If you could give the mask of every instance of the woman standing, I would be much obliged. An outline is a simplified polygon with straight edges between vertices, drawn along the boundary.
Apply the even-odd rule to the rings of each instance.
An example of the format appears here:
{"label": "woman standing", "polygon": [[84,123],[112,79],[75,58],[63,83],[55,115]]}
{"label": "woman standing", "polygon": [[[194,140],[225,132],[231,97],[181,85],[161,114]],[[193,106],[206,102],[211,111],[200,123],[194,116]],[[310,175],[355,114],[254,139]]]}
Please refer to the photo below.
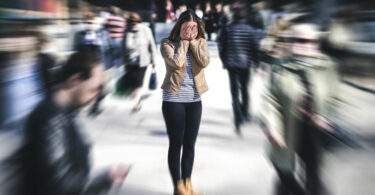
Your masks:
{"label": "woman standing", "polygon": [[[175,189],[174,190],[174,195],[194,195],[198,194],[192,189],[191,179],[194,157],[194,149],[200,123],[202,110],[201,95],[209,89],[206,83],[203,69],[209,64],[209,56],[207,44],[204,38],[204,24],[194,11],[189,9],[181,14],[169,36],[161,41],[161,53],[166,64],[166,75],[162,86],[163,92],[163,101],[162,110],[167,129],[169,140],[168,163]],[[182,159],[180,163],[181,151],[181,146],[183,146]]]}

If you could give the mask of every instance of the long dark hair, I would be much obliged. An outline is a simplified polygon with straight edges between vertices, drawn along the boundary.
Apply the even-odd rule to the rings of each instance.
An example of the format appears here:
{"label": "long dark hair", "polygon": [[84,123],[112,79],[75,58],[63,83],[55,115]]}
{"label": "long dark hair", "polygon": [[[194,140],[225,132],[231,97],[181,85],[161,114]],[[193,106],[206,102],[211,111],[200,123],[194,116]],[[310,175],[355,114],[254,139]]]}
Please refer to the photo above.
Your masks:
{"label": "long dark hair", "polygon": [[168,39],[174,42],[179,40],[180,38],[180,30],[183,23],[187,22],[192,20],[197,23],[198,33],[196,39],[201,38],[205,38],[205,26],[203,21],[197,16],[193,10],[189,9],[181,13],[181,14],[169,35]]}

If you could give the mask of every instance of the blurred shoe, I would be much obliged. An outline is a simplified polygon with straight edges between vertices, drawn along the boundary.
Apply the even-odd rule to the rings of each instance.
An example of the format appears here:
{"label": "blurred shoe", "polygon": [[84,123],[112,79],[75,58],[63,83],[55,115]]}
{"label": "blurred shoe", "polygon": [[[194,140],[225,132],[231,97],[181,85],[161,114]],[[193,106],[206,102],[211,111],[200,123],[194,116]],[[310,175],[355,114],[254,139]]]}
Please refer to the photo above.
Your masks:
{"label": "blurred shoe", "polygon": [[90,109],[88,113],[88,116],[95,117],[96,117],[103,112],[103,109],[97,108],[98,107],[94,107]]}
{"label": "blurred shoe", "polygon": [[176,187],[175,187],[173,195],[188,195],[186,191],[186,190],[183,180],[179,180]]}
{"label": "blurred shoe", "polygon": [[241,127],[242,123],[238,122],[235,122],[235,130],[236,134],[240,137],[242,137]]}
{"label": "blurred shoe", "polygon": [[253,120],[252,119],[251,115],[245,115],[244,117],[244,121],[248,123],[249,123]]}
{"label": "blurred shoe", "polygon": [[192,186],[191,179],[189,178],[186,179],[186,185],[185,183],[186,189],[186,194],[189,195],[203,195],[203,193],[199,193],[194,190]]}
{"label": "blurred shoe", "polygon": [[134,113],[137,112],[142,108],[142,104],[141,103],[137,103],[132,109],[133,114]]}

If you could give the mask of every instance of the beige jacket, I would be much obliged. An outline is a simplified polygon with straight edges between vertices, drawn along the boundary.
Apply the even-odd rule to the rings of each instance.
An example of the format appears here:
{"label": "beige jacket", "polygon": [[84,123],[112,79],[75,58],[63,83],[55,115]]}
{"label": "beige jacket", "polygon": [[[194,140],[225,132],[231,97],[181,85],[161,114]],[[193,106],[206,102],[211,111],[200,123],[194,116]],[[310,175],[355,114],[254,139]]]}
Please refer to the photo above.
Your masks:
{"label": "beige jacket", "polygon": [[201,95],[209,89],[206,82],[203,68],[207,67],[210,59],[207,45],[206,40],[202,38],[195,40],[187,41],[189,40],[181,40],[177,42],[173,42],[166,38],[161,41],[161,53],[164,60],[166,64],[166,75],[163,83],[161,88],[168,91],[172,93],[179,94],[180,89],[182,84],[187,62],[186,54],[189,53],[190,58],[192,66],[192,70],[194,78],[195,86],[199,95]]}

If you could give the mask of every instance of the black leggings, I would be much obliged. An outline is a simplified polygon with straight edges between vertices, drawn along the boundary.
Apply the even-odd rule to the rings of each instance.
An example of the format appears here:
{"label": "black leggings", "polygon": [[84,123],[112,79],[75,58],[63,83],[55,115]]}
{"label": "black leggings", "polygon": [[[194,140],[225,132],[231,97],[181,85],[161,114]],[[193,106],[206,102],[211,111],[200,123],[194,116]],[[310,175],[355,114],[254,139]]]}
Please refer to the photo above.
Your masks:
{"label": "black leggings", "polygon": [[[191,177],[194,159],[195,142],[197,137],[201,119],[202,107],[201,102],[185,103],[168,102],[164,101],[162,106],[162,110],[167,129],[169,140],[168,163],[170,172],[175,186],[177,185],[178,180],[183,179],[189,178]],[[181,146],[183,146],[183,150],[182,159],[180,163],[181,151]]]}

